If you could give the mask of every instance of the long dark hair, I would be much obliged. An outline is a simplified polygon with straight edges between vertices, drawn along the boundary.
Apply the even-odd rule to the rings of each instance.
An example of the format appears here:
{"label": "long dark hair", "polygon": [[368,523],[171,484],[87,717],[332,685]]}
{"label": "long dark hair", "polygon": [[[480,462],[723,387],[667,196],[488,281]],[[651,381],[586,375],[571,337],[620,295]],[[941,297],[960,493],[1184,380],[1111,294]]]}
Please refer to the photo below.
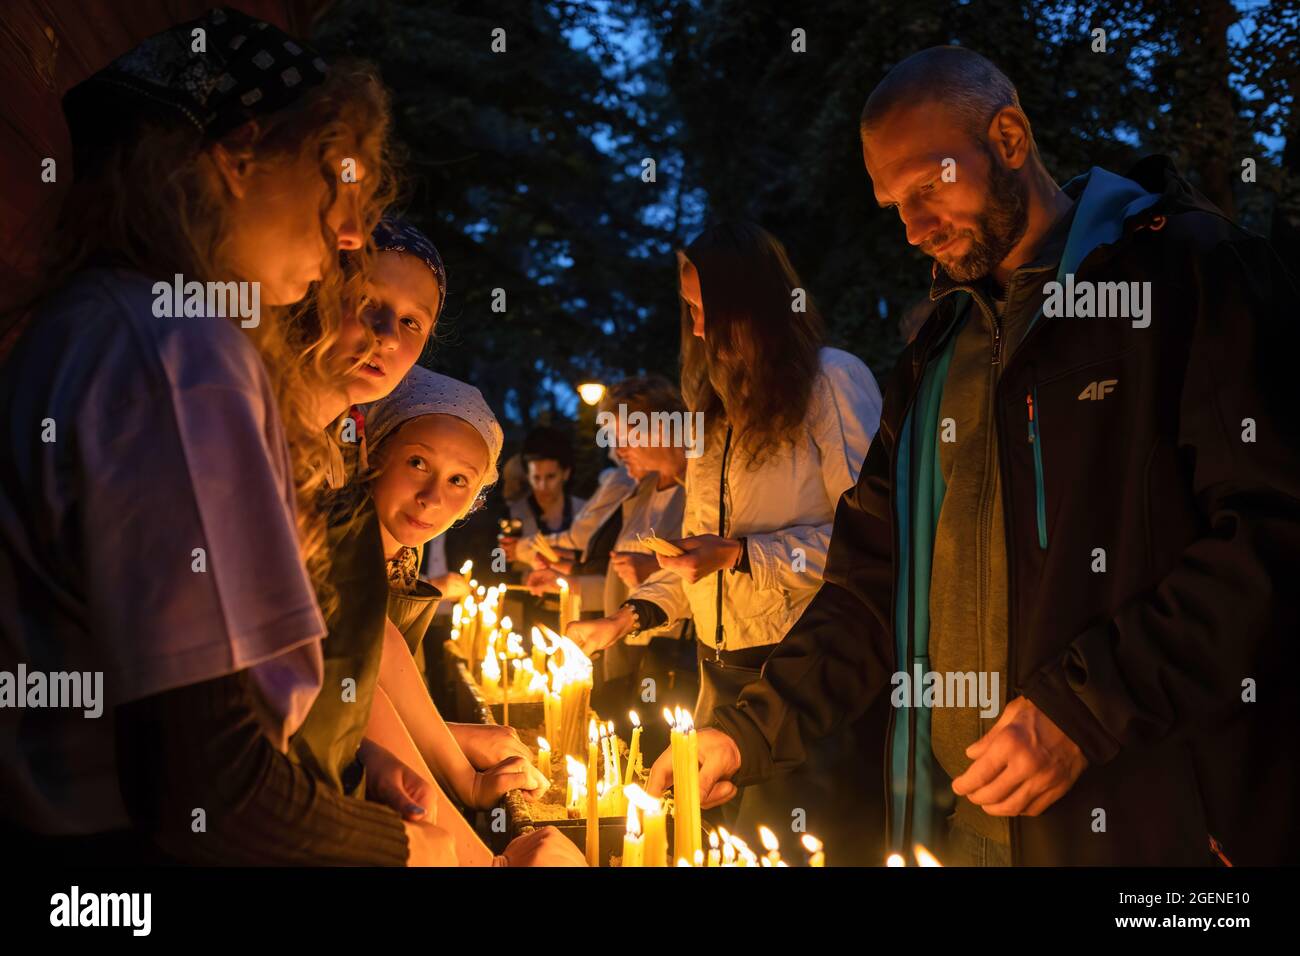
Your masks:
{"label": "long dark hair", "polygon": [[[690,308],[683,299],[681,318],[681,382],[683,398],[691,412],[704,412],[709,431],[724,421],[734,428],[734,446],[749,456],[751,465],[759,464],[793,438],[804,423],[813,386],[820,367],[819,352],[824,340],[824,322],[778,239],[759,226],[746,222],[724,222],[706,229],[681,253],[698,271],[704,315],[704,339],[695,338]],[[803,309],[797,311],[795,290],[802,290]]]}

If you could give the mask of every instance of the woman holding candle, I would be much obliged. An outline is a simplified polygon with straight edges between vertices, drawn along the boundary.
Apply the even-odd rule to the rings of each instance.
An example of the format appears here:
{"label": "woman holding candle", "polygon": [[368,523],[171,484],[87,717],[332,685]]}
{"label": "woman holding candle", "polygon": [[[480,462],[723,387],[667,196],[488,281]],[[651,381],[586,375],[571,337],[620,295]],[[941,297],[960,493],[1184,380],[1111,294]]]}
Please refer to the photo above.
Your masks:
{"label": "woman holding candle", "polygon": [[[656,558],[660,570],[639,586],[613,616],[576,625],[572,635],[590,654],[642,630],[690,616],[695,622],[701,685],[694,722],[704,727],[716,705],[733,702],[820,587],[835,507],[844,491],[853,486],[880,416],[881,394],[869,370],[856,356],[824,346],[822,321],[780,243],[758,225],[727,222],[707,230],[678,255],[681,302],[682,394],[690,411],[704,415],[703,453],[687,460],[683,537],[671,542],[686,553]],[[795,806],[777,792],[788,781],[771,784],[774,798]]]}
{"label": "woman holding candle", "polygon": [[[611,424],[603,427],[603,434],[625,471],[626,481],[603,483],[569,531],[547,537],[555,546],[579,549],[584,567],[591,567],[596,542],[603,540],[608,551],[603,583],[603,614],[614,614],[632,591],[661,569],[654,556],[641,540],[652,533],[675,539],[681,532],[687,459],[685,447],[671,441],[671,429],[661,421],[648,435],[629,434],[627,423],[632,414],[683,416],[686,412],[677,388],[660,375],[630,377],[609,387],[601,401],[599,412],[610,416]],[[597,710],[623,708],[633,695],[633,688],[648,675],[664,686],[678,686],[678,672],[686,672],[686,683],[693,683],[696,664],[693,643],[678,640],[684,624],[680,621],[663,627],[647,629],[607,648],[597,666],[600,681],[595,690]],[[541,589],[555,583],[556,569],[544,566],[527,577],[530,587]]]}

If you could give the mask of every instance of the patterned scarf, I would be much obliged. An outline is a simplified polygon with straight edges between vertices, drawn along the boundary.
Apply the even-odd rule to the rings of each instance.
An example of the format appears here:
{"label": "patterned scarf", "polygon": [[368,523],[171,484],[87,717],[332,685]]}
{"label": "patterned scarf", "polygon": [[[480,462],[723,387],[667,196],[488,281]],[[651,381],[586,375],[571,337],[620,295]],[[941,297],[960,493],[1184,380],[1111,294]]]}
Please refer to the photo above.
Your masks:
{"label": "patterned scarf", "polygon": [[419,550],[412,547],[403,547],[396,556],[387,561],[387,575],[390,588],[400,593],[408,594],[415,591],[418,579],[419,557]]}

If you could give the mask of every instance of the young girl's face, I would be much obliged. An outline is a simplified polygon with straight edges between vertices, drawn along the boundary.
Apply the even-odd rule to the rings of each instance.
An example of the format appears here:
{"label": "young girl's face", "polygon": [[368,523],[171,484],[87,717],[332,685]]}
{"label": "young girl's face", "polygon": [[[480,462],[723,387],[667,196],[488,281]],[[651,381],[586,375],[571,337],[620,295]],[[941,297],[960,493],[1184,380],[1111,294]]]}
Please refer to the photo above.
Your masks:
{"label": "young girl's face", "polygon": [[383,462],[371,488],[379,518],[389,536],[404,546],[417,547],[439,535],[467,513],[472,505],[489,467],[487,446],[478,431],[464,420],[449,415],[435,414],[413,419],[403,424],[384,444]]}
{"label": "young girl's face", "polygon": [[[433,330],[439,307],[439,288],[433,273],[422,260],[407,253],[383,251],[378,253],[363,288],[363,297],[357,308],[345,314],[340,339],[334,351],[346,361],[348,369],[348,401],[353,404],[372,402],[387,396],[401,381],[418,360]],[[367,351],[367,327],[373,331],[375,338],[373,351]]]}
{"label": "young girl's face", "polygon": [[303,299],[311,283],[320,279],[328,262],[341,250],[360,249],[364,237],[359,228],[360,185],[339,186],[324,220],[337,248],[330,248],[322,232],[320,211],[330,190],[322,176],[320,159],[307,153],[291,159],[260,161],[248,154],[217,147],[213,153],[234,205],[234,220],[227,253],[238,274],[260,283],[260,300],[263,305],[287,305]]}

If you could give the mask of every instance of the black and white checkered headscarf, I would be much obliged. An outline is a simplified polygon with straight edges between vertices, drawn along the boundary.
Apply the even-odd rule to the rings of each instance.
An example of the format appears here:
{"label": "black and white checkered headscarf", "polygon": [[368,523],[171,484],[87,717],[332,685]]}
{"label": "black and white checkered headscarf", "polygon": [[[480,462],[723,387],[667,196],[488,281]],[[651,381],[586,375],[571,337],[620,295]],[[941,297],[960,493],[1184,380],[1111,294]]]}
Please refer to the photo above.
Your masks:
{"label": "black and white checkered headscarf", "polygon": [[[177,25],[148,38],[69,91],[63,101],[74,142],[111,137],[110,119],[120,127],[124,114],[191,122],[208,142],[219,138],[249,120],[284,109],[326,78],[327,64],[316,52],[270,24],[229,8],[215,8],[200,18]],[[197,30],[202,30],[202,50],[197,50]],[[94,149],[93,141],[81,145]]]}

